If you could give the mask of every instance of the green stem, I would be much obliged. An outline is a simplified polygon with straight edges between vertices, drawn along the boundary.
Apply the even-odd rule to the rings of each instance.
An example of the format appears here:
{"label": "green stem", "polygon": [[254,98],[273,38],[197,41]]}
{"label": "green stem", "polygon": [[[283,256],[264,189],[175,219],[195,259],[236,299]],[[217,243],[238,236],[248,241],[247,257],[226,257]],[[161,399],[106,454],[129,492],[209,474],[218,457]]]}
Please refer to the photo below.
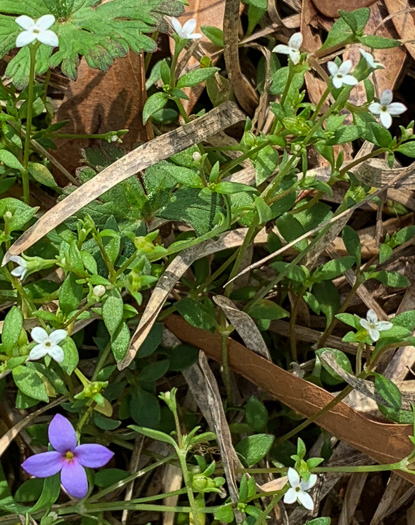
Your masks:
{"label": "green stem", "polygon": [[303,286],[297,295],[291,314],[290,319],[289,325],[291,357],[294,362],[297,362],[298,356],[297,354],[296,337],[295,331],[296,327],[296,319],[300,302],[303,296],[307,289],[307,286]]}
{"label": "green stem", "polygon": [[327,87],[322,96],[315,109],[311,118],[312,121],[315,121],[325,101],[331,90],[330,86],[327,86]]}
{"label": "green stem", "polygon": [[26,204],[29,204],[30,200],[29,175],[28,167],[30,152],[30,145],[32,126],[32,122],[34,91],[35,74],[36,54],[38,48],[40,44],[38,43],[29,46],[30,58],[29,83],[28,86],[27,111],[26,120],[26,131],[24,145],[23,169],[22,174],[23,195],[23,199]]}
{"label": "green stem", "polygon": [[358,158],[348,164],[340,170],[339,174],[342,175],[346,173],[352,168],[357,165],[365,161],[383,153],[388,150],[385,148],[380,148],[376,150],[375,150],[360,158]]}
{"label": "green stem", "polygon": [[107,358],[111,350],[111,342],[109,342],[101,353],[98,360],[94,373],[91,380],[92,382],[96,380],[97,376],[102,368],[103,368]]}

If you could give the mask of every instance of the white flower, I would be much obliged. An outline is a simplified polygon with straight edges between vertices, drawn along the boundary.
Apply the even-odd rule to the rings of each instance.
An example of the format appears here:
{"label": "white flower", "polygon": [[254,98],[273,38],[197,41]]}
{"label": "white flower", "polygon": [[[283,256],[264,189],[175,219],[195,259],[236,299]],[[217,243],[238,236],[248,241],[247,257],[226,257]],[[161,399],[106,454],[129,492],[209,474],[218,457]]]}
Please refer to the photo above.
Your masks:
{"label": "white flower", "polygon": [[289,483],[291,487],[287,491],[284,496],[284,503],[291,504],[297,501],[303,505],[307,510],[313,511],[314,505],[313,501],[311,497],[307,492],[309,490],[314,486],[317,480],[317,475],[311,474],[308,481],[301,481],[298,472],[293,468],[289,468],[287,474]]}
{"label": "white flower", "polygon": [[352,63],[351,60],[347,60],[338,67],[335,62],[330,61],[327,65],[329,71],[332,77],[332,81],[335,88],[339,89],[344,85],[352,86],[357,84],[358,80],[354,76],[349,74],[352,67]]}
{"label": "white flower", "polygon": [[38,344],[29,352],[29,359],[34,360],[39,359],[49,354],[49,356],[59,363],[64,360],[64,354],[63,350],[58,344],[67,337],[67,333],[65,330],[61,329],[53,331],[49,334],[42,327],[35,327],[31,332],[31,337]]}
{"label": "white flower", "polygon": [[382,125],[386,128],[390,127],[392,123],[392,116],[396,116],[404,113],[407,109],[405,105],[401,103],[392,103],[393,95],[391,90],[388,89],[382,92],[380,99],[380,102],[372,102],[369,106],[369,111],[376,115],[380,115],[380,121]]}
{"label": "white flower", "polygon": [[18,266],[11,271],[11,275],[17,277],[22,281],[23,281],[25,277],[28,270],[27,266],[27,262],[23,257],[14,255],[14,256],[9,257],[11,261],[16,263]]}
{"label": "white flower", "polygon": [[373,342],[379,341],[380,333],[378,332],[389,330],[393,325],[392,323],[385,321],[378,321],[376,313],[371,308],[367,313],[366,319],[360,319],[360,325],[368,331],[369,335]]}
{"label": "white flower", "polygon": [[359,47],[359,51],[368,64],[372,69],[383,68],[385,67],[382,63],[376,62],[374,57],[371,53],[367,52],[360,48]]}
{"label": "white flower", "polygon": [[14,21],[25,30],[17,36],[16,43],[16,47],[23,47],[37,40],[42,43],[52,47],[56,47],[60,44],[57,35],[49,29],[55,23],[55,17],[50,14],[41,17],[36,21],[26,15],[20,16]]}
{"label": "white flower", "polygon": [[278,53],[289,55],[290,58],[293,64],[298,64],[301,56],[300,52],[300,48],[302,44],[303,40],[303,35],[299,32],[292,35],[289,40],[288,45],[279,44],[271,51]]}
{"label": "white flower", "polygon": [[197,151],[196,151],[192,154],[192,158],[194,162],[200,162],[201,158],[202,160],[202,155]]}
{"label": "white flower", "polygon": [[198,33],[193,33],[196,27],[196,20],[192,18],[185,22],[186,23],[182,26],[180,22],[177,18],[172,17],[171,20],[173,27],[176,32],[178,36],[184,39],[198,39],[202,37],[202,34]]}

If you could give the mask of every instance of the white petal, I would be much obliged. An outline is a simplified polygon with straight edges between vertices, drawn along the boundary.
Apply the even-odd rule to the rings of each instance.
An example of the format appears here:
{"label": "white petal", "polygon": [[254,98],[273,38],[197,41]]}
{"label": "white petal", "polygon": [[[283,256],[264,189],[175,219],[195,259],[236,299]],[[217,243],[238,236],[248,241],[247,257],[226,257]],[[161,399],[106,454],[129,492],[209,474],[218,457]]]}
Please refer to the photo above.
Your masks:
{"label": "white petal", "polygon": [[366,316],[367,320],[372,323],[376,323],[378,320],[378,319],[377,315],[373,309],[369,309]]}
{"label": "white petal", "polygon": [[49,29],[55,22],[55,17],[51,14],[46,14],[48,15],[44,15],[37,20],[36,23],[37,28],[38,28],[45,31]]}
{"label": "white petal", "polygon": [[195,19],[191,18],[184,24],[182,29],[183,33],[187,35],[191,35],[195,29],[196,27],[196,23],[197,23]]}
{"label": "white petal", "polygon": [[30,351],[29,355],[29,359],[31,360],[35,360],[39,359],[43,357],[48,353],[47,350],[46,346],[43,344],[38,344]]}
{"label": "white petal", "polygon": [[291,60],[295,65],[299,63],[301,56],[301,55],[299,51],[295,49],[290,49],[289,55]]}
{"label": "white petal", "polygon": [[382,106],[380,103],[376,102],[372,102],[369,106],[368,108],[371,113],[376,115],[380,114],[382,110]]}
{"label": "white petal", "polygon": [[197,39],[202,38],[203,35],[199,33],[194,33],[192,34],[187,36],[188,39]]}
{"label": "white petal", "polygon": [[27,265],[27,261],[20,256],[18,256],[14,255],[10,257],[10,260],[21,266],[26,267]]}
{"label": "white petal", "polygon": [[283,499],[284,503],[289,504],[290,504],[294,503],[297,499],[297,492],[294,488],[290,488],[285,494]]}
{"label": "white petal", "polygon": [[293,48],[299,50],[301,46],[303,41],[303,37],[300,31],[291,36],[289,40],[288,45]]}
{"label": "white petal", "polygon": [[57,344],[62,341],[67,337],[67,333],[66,331],[62,329],[60,329],[52,331],[49,337],[49,341],[54,345]]}
{"label": "white petal", "polygon": [[298,493],[297,491],[297,497],[299,501],[303,506],[305,508],[308,510],[312,511],[314,508],[314,504],[312,499],[310,495],[303,491],[299,491]]}
{"label": "white petal", "polygon": [[294,488],[299,486],[300,484],[300,477],[296,470],[295,469],[290,467],[288,470],[287,474],[290,485],[290,486]]}
{"label": "white petal", "polygon": [[64,359],[64,353],[61,347],[57,345],[48,348],[48,352],[47,352],[55,361],[59,363],[63,361]]}
{"label": "white petal", "polygon": [[339,69],[337,65],[333,61],[329,61],[327,64],[327,67],[331,75],[332,76],[334,77],[338,72]]}
{"label": "white petal", "polygon": [[307,481],[302,481],[300,484],[302,490],[307,491],[309,490],[316,484],[317,480],[317,475],[315,474],[311,474],[309,480]]}
{"label": "white petal", "polygon": [[363,319],[360,319],[360,324],[364,329],[369,330],[370,328],[370,326],[367,320]]}
{"label": "white petal", "polygon": [[332,79],[332,80],[334,87],[338,89],[342,87],[343,85],[343,79],[342,77],[334,76]]}
{"label": "white petal", "polygon": [[26,269],[24,267],[20,266],[17,267],[11,271],[11,275],[17,277],[21,277],[26,273]]}
{"label": "white petal", "polygon": [[42,344],[49,340],[49,336],[46,331],[46,330],[40,327],[35,327],[31,332],[31,336],[33,340],[37,343]]}
{"label": "white petal", "polygon": [[28,30],[32,29],[35,25],[35,21],[30,17],[25,15],[21,15],[15,19],[15,22],[21,27],[26,30]]}
{"label": "white petal", "polygon": [[173,17],[172,16],[171,21],[172,25],[174,29],[178,34],[181,32],[182,28],[182,26],[180,22],[177,18]]}
{"label": "white petal", "polygon": [[369,335],[373,342],[375,342],[379,340],[380,334],[378,330],[374,329],[370,329],[369,331]]}
{"label": "white petal", "polygon": [[23,31],[17,36],[16,41],[16,47],[23,47],[31,43],[35,40],[36,40],[36,36],[33,32],[29,31]]}
{"label": "white petal", "polygon": [[407,108],[404,104],[396,102],[397,103],[392,103],[388,105],[388,111],[390,115],[399,115],[403,113],[407,110]]}
{"label": "white petal", "polygon": [[366,61],[369,66],[373,68],[375,68],[374,57],[369,53],[360,48],[359,47],[359,51],[360,53]]}
{"label": "white petal", "polygon": [[383,321],[381,321],[376,324],[376,329],[379,331],[385,331],[391,329],[393,326],[393,324],[389,322]]}
{"label": "white petal", "polygon": [[37,35],[37,40],[42,43],[48,45],[52,47],[58,47],[59,45],[59,40],[57,36],[54,32],[50,30],[45,30],[47,31],[43,31]]}
{"label": "white petal", "polygon": [[392,124],[392,118],[388,111],[382,111],[380,114],[380,119],[381,123],[385,128],[389,128]]}
{"label": "white petal", "polygon": [[347,75],[350,71],[352,67],[352,63],[351,60],[347,60],[341,64],[339,68],[339,72],[344,75]]}
{"label": "white petal", "polygon": [[381,95],[380,100],[381,105],[388,105],[392,102],[393,96],[392,91],[389,89],[386,90],[385,89]]}
{"label": "white petal", "polygon": [[276,46],[272,51],[277,53],[289,55],[291,53],[291,49],[289,46],[282,44],[280,44]]}
{"label": "white petal", "polygon": [[343,83],[347,85],[352,85],[352,86],[357,84],[358,82],[358,80],[352,75],[345,75],[343,78]]}

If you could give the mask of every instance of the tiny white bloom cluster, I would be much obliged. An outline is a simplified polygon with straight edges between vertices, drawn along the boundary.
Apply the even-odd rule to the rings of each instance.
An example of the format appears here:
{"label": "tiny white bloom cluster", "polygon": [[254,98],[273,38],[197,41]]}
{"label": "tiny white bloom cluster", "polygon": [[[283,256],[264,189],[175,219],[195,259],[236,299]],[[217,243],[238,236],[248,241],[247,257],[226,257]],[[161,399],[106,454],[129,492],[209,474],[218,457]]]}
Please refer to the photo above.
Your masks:
{"label": "tiny white bloom cluster", "polygon": [[46,330],[40,327],[35,327],[31,332],[32,339],[38,344],[29,352],[29,360],[36,360],[48,355],[60,364],[64,359],[64,352],[59,343],[67,337],[67,332],[62,329],[55,330],[48,334]]}
{"label": "tiny white bloom cluster", "polygon": [[186,21],[183,26],[177,18],[172,17],[171,20],[172,25],[178,36],[184,39],[198,39],[202,37],[202,34],[198,33],[193,33],[196,27],[196,20],[192,18]]}
{"label": "tiny white bloom cluster", "polygon": [[314,503],[311,497],[307,492],[309,490],[314,486],[317,480],[317,474],[311,474],[308,481],[302,481],[299,475],[295,469],[290,467],[288,470],[287,474],[290,487],[284,496],[284,503],[291,504],[297,501],[305,508],[310,511],[314,511]]}
{"label": "tiny white bloom cluster", "polygon": [[28,270],[27,265],[27,261],[23,258],[20,256],[15,255],[10,257],[10,260],[18,265],[18,266],[14,268],[11,272],[11,275],[17,277],[22,281],[23,281],[25,277]]}
{"label": "tiny white bloom cluster", "polygon": [[366,319],[360,319],[360,325],[368,331],[369,335],[373,342],[379,341],[380,336],[380,331],[385,331],[390,329],[393,325],[392,323],[385,321],[378,321],[378,318],[374,310],[370,309],[367,313]]}
{"label": "tiny white bloom cluster", "polygon": [[47,14],[35,21],[31,17],[24,15],[17,17],[15,21],[24,31],[17,36],[16,43],[16,47],[23,47],[30,44],[36,40],[44,44],[54,47],[59,46],[59,41],[57,35],[49,29],[55,22],[55,18],[52,14]]}
{"label": "tiny white bloom cluster", "polygon": [[334,87],[338,89],[346,85],[353,86],[357,84],[358,80],[350,73],[352,66],[351,60],[346,60],[339,66],[333,61],[328,62],[327,66],[330,73],[332,77],[332,82]]}
{"label": "tiny white bloom cluster", "polygon": [[379,102],[372,102],[369,106],[369,110],[372,114],[380,116],[380,121],[382,125],[386,128],[390,127],[392,123],[392,117],[404,113],[407,109],[405,105],[401,103],[396,102],[392,102],[393,95],[391,90],[387,89],[381,95]]}
{"label": "tiny white bloom cluster", "polygon": [[292,35],[289,40],[288,45],[280,44],[275,47],[272,51],[277,53],[284,54],[288,55],[293,63],[295,65],[299,63],[301,56],[300,48],[302,44],[303,40],[303,35],[299,32]]}

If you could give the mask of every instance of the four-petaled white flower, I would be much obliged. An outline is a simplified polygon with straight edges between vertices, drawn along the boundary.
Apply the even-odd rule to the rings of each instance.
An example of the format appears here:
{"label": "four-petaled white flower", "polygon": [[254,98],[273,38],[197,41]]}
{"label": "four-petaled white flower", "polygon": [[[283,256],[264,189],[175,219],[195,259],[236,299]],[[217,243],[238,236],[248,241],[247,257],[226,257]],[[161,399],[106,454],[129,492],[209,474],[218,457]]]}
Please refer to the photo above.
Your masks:
{"label": "four-petaled white flower", "polygon": [[368,331],[369,335],[373,342],[379,341],[380,333],[378,332],[388,330],[392,328],[393,324],[387,321],[378,321],[378,318],[374,310],[370,309],[367,313],[366,319],[360,319],[360,325]]}
{"label": "four-petaled white flower", "polygon": [[288,470],[287,474],[290,487],[284,496],[284,503],[291,504],[297,501],[303,505],[307,510],[313,511],[314,507],[314,503],[311,497],[307,492],[309,490],[314,486],[317,480],[317,475],[311,474],[308,481],[301,481],[300,477],[296,470],[290,467]]}
{"label": "four-petaled white flower", "polygon": [[48,334],[46,330],[40,327],[35,327],[31,332],[32,339],[38,344],[29,352],[29,360],[36,360],[48,355],[60,364],[64,359],[64,354],[63,350],[59,344],[62,341],[67,337],[67,332],[62,329],[55,330]]}
{"label": "four-petaled white flower", "polygon": [[407,109],[405,105],[401,103],[393,102],[392,103],[393,95],[391,90],[387,89],[381,95],[379,102],[372,102],[369,106],[369,111],[373,114],[380,115],[380,121],[382,125],[386,128],[390,127],[392,123],[392,116],[396,116],[404,113]]}
{"label": "four-petaled white flower", "polygon": [[332,81],[335,88],[339,89],[344,85],[354,86],[359,82],[353,75],[349,74],[352,67],[352,63],[351,60],[347,60],[339,66],[334,62],[330,61],[327,65],[329,71],[332,77]]}
{"label": "four-petaled white flower", "polygon": [[362,56],[366,61],[369,66],[373,69],[382,68],[384,68],[384,66],[381,62],[376,62],[374,56],[370,53],[360,48],[359,47],[359,51]]}
{"label": "four-petaled white flower", "polygon": [[196,27],[196,20],[192,18],[186,21],[182,27],[180,21],[176,18],[172,16],[171,20],[173,27],[176,32],[178,36],[184,39],[198,39],[202,37],[202,34],[198,33],[193,33]]}
{"label": "four-petaled white flower", "polygon": [[303,40],[303,35],[299,32],[292,35],[288,41],[288,45],[280,44],[275,47],[272,51],[278,53],[289,55],[291,60],[295,65],[299,63],[301,55],[300,50]]}
{"label": "four-petaled white flower", "polygon": [[11,272],[11,275],[17,277],[22,281],[23,281],[25,277],[28,270],[27,265],[27,261],[23,258],[20,256],[15,255],[10,257],[10,260],[18,265],[18,266],[14,268]]}
{"label": "four-petaled white flower", "polygon": [[42,43],[54,47],[59,46],[58,36],[49,28],[55,23],[55,16],[48,14],[41,17],[36,21],[26,15],[18,16],[15,21],[18,25],[25,30],[17,36],[16,43],[16,47],[23,47],[37,40]]}

